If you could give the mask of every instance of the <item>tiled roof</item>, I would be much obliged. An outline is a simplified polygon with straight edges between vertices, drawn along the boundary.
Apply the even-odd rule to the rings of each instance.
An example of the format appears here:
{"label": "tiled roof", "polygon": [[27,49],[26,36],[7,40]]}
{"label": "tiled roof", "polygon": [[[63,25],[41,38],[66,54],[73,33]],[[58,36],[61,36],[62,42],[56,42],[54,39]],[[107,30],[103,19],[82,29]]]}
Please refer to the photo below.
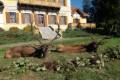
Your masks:
{"label": "tiled roof", "polygon": [[72,14],[79,13],[77,14],[81,14],[79,15],[83,17],[88,17],[90,15],[77,8],[72,6],[71,8]]}

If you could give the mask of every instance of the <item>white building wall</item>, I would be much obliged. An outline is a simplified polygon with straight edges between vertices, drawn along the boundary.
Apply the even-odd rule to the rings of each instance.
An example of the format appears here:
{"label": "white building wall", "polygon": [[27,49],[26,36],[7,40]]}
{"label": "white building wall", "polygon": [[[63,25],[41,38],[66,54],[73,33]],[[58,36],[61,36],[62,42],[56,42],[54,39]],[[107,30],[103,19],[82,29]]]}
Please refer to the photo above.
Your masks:
{"label": "white building wall", "polygon": [[80,18],[80,23],[86,24],[87,22],[87,18]]}
{"label": "white building wall", "polygon": [[17,6],[18,0],[4,0],[4,6],[6,10],[6,12],[16,12],[17,10]]}
{"label": "white building wall", "polygon": [[[67,16],[67,20],[68,24],[71,23],[72,23],[71,10],[71,0],[67,0],[67,6],[62,6],[60,7],[59,16]],[[0,1],[4,2],[4,6],[5,10],[4,12],[18,12],[17,8],[17,4],[18,0],[0,0]],[[61,29],[64,31],[68,26],[69,25],[60,25]],[[22,13],[32,13],[29,11],[22,11]],[[58,26],[57,25],[53,25],[53,26],[56,30]],[[43,14],[44,13],[45,15],[45,12],[35,12],[38,13],[42,13]],[[55,14],[53,13],[48,13],[51,14]],[[4,16],[3,18],[5,18],[5,15]],[[55,15],[57,15],[56,13]],[[3,19],[5,20],[7,19]],[[6,22],[7,21],[5,21],[5,22]],[[51,26],[52,26],[52,25],[51,24]]]}
{"label": "white building wall", "polygon": [[[67,5],[66,6],[62,6],[60,7],[59,16],[67,16],[67,20],[68,24],[66,25],[60,25],[61,30],[64,31],[67,29],[69,23],[72,23],[71,8],[71,0],[67,0]],[[52,24],[50,25],[49,23],[48,26],[52,26],[55,30],[58,28],[58,25]],[[49,12],[48,15],[57,15],[57,13],[51,12]]]}
{"label": "white building wall", "polygon": [[[67,0],[67,5],[65,6],[61,6],[59,13],[60,16],[67,16],[67,20],[68,24],[71,23],[72,23],[71,10],[71,0]],[[62,25],[60,26],[63,31],[69,26],[67,25]]]}
{"label": "white building wall", "polygon": [[71,17],[72,19],[71,14],[71,0],[67,0],[67,6],[61,6],[60,11],[59,10],[60,15],[68,16],[68,23],[71,23]]}

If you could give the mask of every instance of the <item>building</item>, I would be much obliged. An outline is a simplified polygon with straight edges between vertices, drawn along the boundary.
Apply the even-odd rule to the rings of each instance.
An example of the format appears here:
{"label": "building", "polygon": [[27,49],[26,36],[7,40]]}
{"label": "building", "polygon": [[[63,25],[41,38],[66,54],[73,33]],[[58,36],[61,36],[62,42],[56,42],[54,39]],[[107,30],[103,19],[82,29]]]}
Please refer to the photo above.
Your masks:
{"label": "building", "polygon": [[71,7],[71,12],[72,10],[71,14],[72,12],[73,23],[77,22],[82,23],[87,23],[87,18],[85,18],[90,16],[86,13],[75,7]]}
{"label": "building", "polygon": [[71,9],[72,13],[71,11],[72,15],[72,19],[73,21],[72,22],[74,26],[78,26],[80,24],[86,24],[87,22],[87,17],[90,16],[86,13],[77,8],[72,6]]}
{"label": "building", "polygon": [[51,26],[55,29],[59,28],[58,27],[58,23],[59,24],[61,29],[64,30],[66,29],[68,24],[71,23],[71,1],[69,0],[0,0],[0,27],[4,29],[5,30],[9,30],[10,27],[17,27],[21,29],[23,29],[25,26],[33,24],[34,25],[38,27],[44,27]]}
{"label": "building", "polygon": [[89,14],[86,13],[77,8],[72,6],[71,8],[72,20],[72,25],[73,29],[77,27],[78,28],[92,28],[90,29],[95,28],[96,28],[96,27],[95,23],[88,23],[87,21],[87,17],[89,17]]}

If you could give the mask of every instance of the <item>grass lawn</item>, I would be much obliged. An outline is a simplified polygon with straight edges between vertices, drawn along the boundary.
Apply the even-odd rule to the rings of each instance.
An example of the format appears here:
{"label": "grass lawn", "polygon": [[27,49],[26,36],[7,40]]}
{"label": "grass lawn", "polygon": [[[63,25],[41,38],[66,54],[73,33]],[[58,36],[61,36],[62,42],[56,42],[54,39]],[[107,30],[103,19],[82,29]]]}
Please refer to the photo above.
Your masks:
{"label": "grass lawn", "polygon": [[[120,80],[120,61],[118,60],[114,60],[116,61],[113,61],[106,63],[104,68],[102,70],[98,71],[97,72],[94,68],[86,67],[79,67],[77,71],[73,71],[61,73],[52,71],[41,71],[39,72],[27,71],[23,73],[10,74],[12,73],[8,71],[0,71],[0,80]],[[77,31],[76,35],[78,36],[73,36],[73,34],[72,35],[73,37],[71,39],[69,35],[72,33],[69,33],[68,36],[65,32],[64,35],[65,38],[53,42],[51,43],[55,45],[60,44],[65,44],[69,45],[78,44],[86,44],[93,40],[90,38],[93,37],[98,40],[101,40],[102,38],[102,36],[85,33],[83,33],[87,35],[85,36],[80,36],[80,35]],[[75,58],[79,56],[80,57],[85,58],[90,56],[91,54],[86,53],[76,54],[63,54],[65,55],[58,53],[52,53],[54,52],[50,53],[49,59],[55,60],[59,60],[63,62],[67,61],[67,60]],[[119,40],[120,42],[120,38],[110,38],[112,39],[108,39],[104,40],[104,45],[100,46],[98,50],[98,54],[99,53],[103,52],[101,51],[108,47],[112,47],[118,45],[120,45]],[[6,60],[3,58],[4,54],[4,52],[7,48],[6,47],[2,48],[1,46],[0,53],[0,67],[8,66],[12,62],[18,60],[16,59]],[[30,62],[38,64],[42,62],[40,61],[43,61],[43,59],[31,58],[27,58]],[[9,43],[8,46],[10,45]]]}

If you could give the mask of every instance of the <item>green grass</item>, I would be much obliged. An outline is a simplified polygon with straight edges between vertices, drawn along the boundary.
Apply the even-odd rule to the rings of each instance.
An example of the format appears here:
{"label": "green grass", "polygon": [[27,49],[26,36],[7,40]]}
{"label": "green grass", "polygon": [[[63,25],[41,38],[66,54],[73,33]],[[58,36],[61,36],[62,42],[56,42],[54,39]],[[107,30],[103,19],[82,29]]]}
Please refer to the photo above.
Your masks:
{"label": "green grass", "polygon": [[65,38],[69,38],[80,37],[84,37],[95,36],[95,34],[93,35],[92,33],[88,33],[82,30],[78,29],[79,30],[67,30],[64,32],[63,33],[63,37]]}
{"label": "green grass", "polygon": [[25,32],[21,31],[15,32],[8,31],[6,32],[0,32],[0,42],[1,46],[3,44],[8,44],[20,42],[26,42],[35,40],[35,36],[31,35],[33,34],[29,32]]}
{"label": "green grass", "polygon": [[[65,79],[67,76],[68,80],[120,80],[120,61],[118,60],[114,60],[116,61],[113,61],[106,63],[104,68],[102,70],[98,71],[89,67],[80,67],[76,72],[74,71],[62,73],[51,71],[46,71],[38,72],[28,71],[24,73],[15,74],[13,75],[6,71],[4,72],[0,72],[0,80],[67,80]],[[102,36],[98,36],[91,34],[93,35],[88,35],[85,37],[80,36],[80,34],[77,38],[74,34],[70,34],[73,36],[71,39],[67,33],[64,34],[68,35],[63,39],[59,40],[53,42],[54,45],[61,44],[73,45],[76,44],[86,44],[92,41],[91,36],[95,38],[97,40],[101,40],[102,38]],[[65,55],[58,53],[54,53],[52,52],[49,57],[50,60],[59,60],[63,62],[67,61],[76,57],[81,57],[85,58],[90,56],[91,54],[86,53],[76,54],[63,54]],[[99,50],[98,51],[100,54],[102,51],[102,50],[108,47],[112,47],[118,45],[120,45],[119,40],[120,42],[120,38],[116,38],[112,37],[114,38],[104,40],[104,45],[100,46]],[[0,67],[4,66],[8,66],[12,62],[17,60],[18,59],[13,59],[7,60],[3,58],[4,54],[4,53],[7,48],[1,48],[0,51]],[[37,63],[39,64],[44,59],[30,58],[26,58],[30,60],[30,62]],[[85,32],[84,34],[86,34]],[[8,45],[9,47],[9,44]]]}

